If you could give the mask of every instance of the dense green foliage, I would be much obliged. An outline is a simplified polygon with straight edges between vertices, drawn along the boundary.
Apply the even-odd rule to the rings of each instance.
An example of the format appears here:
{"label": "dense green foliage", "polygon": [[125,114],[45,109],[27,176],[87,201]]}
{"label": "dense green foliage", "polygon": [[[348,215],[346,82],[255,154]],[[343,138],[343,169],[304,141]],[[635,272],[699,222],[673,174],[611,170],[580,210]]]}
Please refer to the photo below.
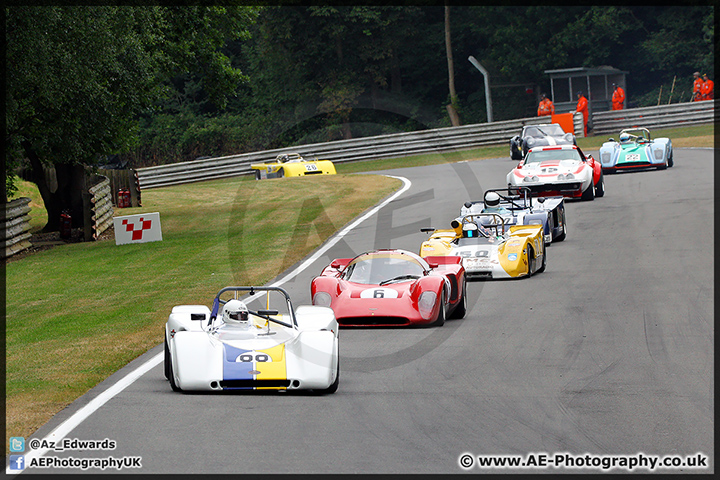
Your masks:
{"label": "dense green foliage", "polygon": [[[284,6],[264,8],[251,29],[251,42],[228,42],[226,53],[250,78],[222,110],[209,108],[200,90],[193,89],[197,97],[165,107],[165,115],[144,118],[140,147],[132,156],[133,163],[138,166],[301,144],[451,125],[445,107],[450,102],[444,36],[444,6]],[[673,101],[688,101],[694,70],[714,71],[714,11],[712,6],[684,6],[662,7],[540,6],[519,8],[512,6],[452,6],[450,16],[455,73],[461,120],[465,125],[487,121],[482,75],[466,60],[474,55],[490,71],[495,121],[535,115],[538,91],[550,87],[545,70],[608,65],[626,71],[629,107],[655,105],[662,87],[665,101],[675,78]]]}
{"label": "dense green foliage", "polygon": [[[32,181],[37,184],[48,208],[50,222],[58,221],[61,208],[77,211],[82,202],[77,193],[85,180],[83,165],[94,165],[103,154],[129,151],[138,139],[138,116],[143,113],[151,114],[160,102],[173,102],[173,83],[178,76],[189,75],[215,105],[222,107],[241,82],[248,80],[220,50],[228,40],[242,41],[248,37],[247,26],[256,18],[256,7],[122,7],[100,6],[74,7],[46,6],[16,6],[4,8],[6,44],[6,189],[12,193],[14,168],[23,157],[29,162]],[[54,172],[47,176],[49,164],[54,166]]]}
{"label": "dense green foliage", "polygon": [[[37,158],[45,164],[93,164],[101,154],[119,153],[137,167],[346,138],[450,126],[446,105],[450,103],[445,36],[445,8],[441,6],[323,6],[207,7],[7,7],[7,166],[10,174],[19,158]],[[675,79],[673,101],[688,101],[694,70],[714,72],[714,7],[710,5],[685,6],[451,6],[450,17],[457,107],[463,125],[487,121],[482,75],[466,59],[475,56],[490,73],[494,121],[535,115],[538,91],[550,88],[545,70],[608,65],[628,72],[627,87],[629,107],[655,105],[661,93],[668,94]]]}

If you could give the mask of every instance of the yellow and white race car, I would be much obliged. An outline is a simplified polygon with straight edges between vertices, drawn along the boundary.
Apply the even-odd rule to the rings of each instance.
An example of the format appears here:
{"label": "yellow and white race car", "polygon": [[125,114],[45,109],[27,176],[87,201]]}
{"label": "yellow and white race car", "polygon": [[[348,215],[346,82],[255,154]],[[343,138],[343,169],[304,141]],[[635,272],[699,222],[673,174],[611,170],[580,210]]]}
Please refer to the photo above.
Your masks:
{"label": "yellow and white race car", "polygon": [[542,225],[506,225],[502,217],[496,214],[485,213],[465,216],[460,220],[451,221],[452,230],[436,230],[432,228],[424,228],[420,230],[432,235],[420,246],[420,257],[449,255],[460,256],[468,279],[479,278],[520,278],[544,271],[546,267],[546,248]]}
{"label": "yellow and white race car", "polygon": [[330,160],[306,159],[297,153],[285,153],[277,156],[274,162],[251,164],[251,169],[255,170],[255,178],[258,180],[264,179],[313,175],[320,175],[337,174],[334,165]]}

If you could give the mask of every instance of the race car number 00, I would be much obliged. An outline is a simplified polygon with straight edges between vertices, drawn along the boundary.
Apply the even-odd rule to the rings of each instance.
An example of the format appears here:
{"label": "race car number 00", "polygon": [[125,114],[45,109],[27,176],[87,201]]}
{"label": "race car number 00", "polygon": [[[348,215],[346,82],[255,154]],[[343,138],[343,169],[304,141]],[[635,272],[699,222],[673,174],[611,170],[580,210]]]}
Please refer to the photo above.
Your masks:
{"label": "race car number 00", "polygon": [[271,362],[272,360],[269,355],[263,353],[253,352],[248,352],[238,356],[236,359],[236,362],[248,363],[255,362]]}

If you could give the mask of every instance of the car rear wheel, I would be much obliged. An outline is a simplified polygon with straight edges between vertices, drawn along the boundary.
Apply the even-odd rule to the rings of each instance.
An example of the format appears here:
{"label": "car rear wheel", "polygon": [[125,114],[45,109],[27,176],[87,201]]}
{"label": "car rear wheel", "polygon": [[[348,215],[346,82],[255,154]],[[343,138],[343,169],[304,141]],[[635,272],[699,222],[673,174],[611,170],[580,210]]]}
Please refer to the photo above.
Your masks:
{"label": "car rear wheel", "polygon": [[467,299],[466,292],[467,280],[463,278],[463,283],[461,291],[461,297],[460,302],[452,313],[450,318],[456,319],[460,319],[465,317],[467,308]]}
{"label": "car rear wheel", "polygon": [[534,256],[534,252],[532,248],[528,245],[526,245],[524,253],[526,256],[528,264],[528,268],[527,277],[531,276],[535,271],[536,263],[536,259]]}
{"label": "car rear wheel", "polygon": [[169,364],[169,377],[170,385],[173,391],[178,392],[182,391],[181,390],[177,385],[175,381],[174,375],[174,371],[172,365],[172,361],[170,361]]}
{"label": "car rear wheel", "polygon": [[328,388],[324,389],[316,390],[317,393],[324,394],[332,394],[336,392],[338,388],[339,384],[340,369],[339,366],[339,355],[338,357],[338,361],[336,369],[336,378],[335,380]]}
{"label": "car rear wheel", "polygon": [[564,210],[563,209],[562,218],[562,230],[560,234],[555,238],[554,237],[553,242],[558,242],[563,241],[566,237],[566,219]]}
{"label": "car rear wheel", "polygon": [[543,254],[541,267],[539,268],[537,272],[541,273],[545,270],[546,266],[547,254],[547,246],[543,241]]}
{"label": "car rear wheel", "polygon": [[261,174],[259,170],[255,170],[255,179],[257,180],[261,180]]}
{"label": "car rear wheel", "polygon": [[668,167],[673,167],[674,163],[672,149],[668,157]]}
{"label": "car rear wheel", "polygon": [[280,168],[277,173],[277,178],[283,178],[284,176],[284,169],[282,168]]}
{"label": "car rear wheel", "polygon": [[164,344],[164,375],[166,379],[170,379],[170,360],[171,362],[169,348],[167,340],[167,338],[165,335]]}
{"label": "car rear wheel", "polygon": [[604,175],[601,170],[601,173],[597,184],[595,188],[595,192],[594,193],[595,197],[603,197],[604,195],[605,188],[604,181]]}

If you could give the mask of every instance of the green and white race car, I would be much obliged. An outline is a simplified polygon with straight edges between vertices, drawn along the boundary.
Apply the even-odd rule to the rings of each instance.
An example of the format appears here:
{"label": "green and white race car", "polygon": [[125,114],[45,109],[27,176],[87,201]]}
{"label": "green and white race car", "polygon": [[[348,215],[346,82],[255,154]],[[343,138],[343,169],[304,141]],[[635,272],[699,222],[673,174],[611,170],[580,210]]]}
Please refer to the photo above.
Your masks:
{"label": "green and white race car", "polygon": [[671,140],[665,137],[652,139],[648,128],[636,127],[629,129],[625,129],[620,132],[619,143],[612,138],[603,144],[599,151],[601,167],[604,173],[612,173],[620,170],[654,168],[662,170],[673,166],[673,153]]}

